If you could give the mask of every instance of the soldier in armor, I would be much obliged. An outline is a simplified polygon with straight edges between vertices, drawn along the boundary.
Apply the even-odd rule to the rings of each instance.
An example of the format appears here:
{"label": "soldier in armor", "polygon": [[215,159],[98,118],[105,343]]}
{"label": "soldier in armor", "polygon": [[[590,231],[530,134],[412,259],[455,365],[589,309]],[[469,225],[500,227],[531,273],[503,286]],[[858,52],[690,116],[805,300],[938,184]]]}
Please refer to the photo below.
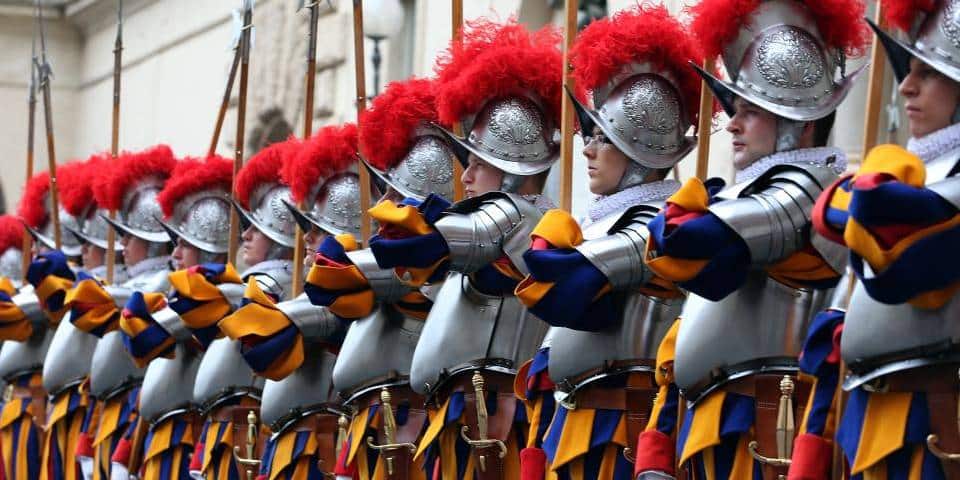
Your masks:
{"label": "soldier in armor", "polygon": [[[877,478],[946,479],[960,478],[960,433],[957,426],[958,369],[960,362],[955,320],[960,317],[960,258],[956,247],[960,232],[960,182],[956,176],[960,154],[960,19],[956,16],[960,3],[953,0],[922,2],[900,0],[883,3],[887,23],[906,34],[903,41],[872,25],[885,49],[906,105],[910,138],[905,149],[891,145],[878,146],[868,153],[858,172],[839,179],[820,196],[814,210],[814,227],[824,236],[850,249],[850,267],[856,278],[835,309],[824,311],[810,329],[800,365],[817,380],[790,471],[791,479],[826,478],[830,471],[829,455],[835,441],[843,453],[852,478]],[[825,419],[837,415],[835,398],[831,394],[840,380],[849,394],[835,438]],[[846,378],[840,379],[840,358],[850,371]]]}
{"label": "soldier in armor", "polygon": [[[262,458],[260,474],[268,477],[307,478],[331,475],[335,467],[338,421],[345,411],[333,395],[332,372],[347,323],[325,307],[313,305],[304,293],[290,300],[275,303],[250,285],[247,294],[248,304],[220,322],[221,328],[228,336],[245,344],[244,357],[254,372],[267,378],[263,391],[261,419],[272,432]],[[356,173],[357,155],[357,130],[354,124],[324,127],[306,141],[289,140],[295,144],[283,165],[281,176],[290,187],[293,201],[310,208],[302,212],[291,203],[286,203],[289,212],[298,222],[304,233],[303,239],[309,251],[316,251],[326,236],[341,235],[352,238],[360,232],[359,180]]]}
{"label": "soldier in armor", "polygon": [[[548,212],[532,234],[533,246],[524,256],[530,275],[517,287],[517,294],[530,311],[552,325],[536,357],[518,374],[518,392],[539,419],[533,422],[523,455],[523,479],[543,479],[547,469],[562,477],[592,479],[629,479],[634,475],[630,457],[637,456],[649,469],[673,470],[651,458],[650,439],[635,446],[650,417],[657,386],[654,362],[658,345],[680,312],[683,294],[645,269],[641,253],[648,236],[646,225],[663,206],[663,201],[680,187],[679,181],[664,179],[671,168],[693,149],[696,138],[684,136],[696,119],[700,80],[687,62],[702,63],[698,47],[664,6],[644,6],[620,12],[612,18],[595,21],[581,32],[570,54],[577,86],[591,92],[593,111],[574,100],[584,138],[591,192],[597,195],[581,225],[561,209]],[[666,383],[658,399],[668,409],[677,407],[678,393]],[[660,424],[651,433],[670,446],[673,424]]]}
{"label": "soldier in armor", "polygon": [[177,270],[169,275],[171,292],[137,292],[127,301],[120,324],[125,344],[138,366],[147,365],[138,401],[141,429],[146,431],[144,443],[118,449],[112,458],[115,477],[126,478],[131,471],[144,480],[190,479],[189,467],[195,439],[199,434],[198,416],[193,401],[194,380],[205,345],[203,323],[215,323],[223,314],[239,305],[242,293],[241,280],[231,266],[226,266],[231,205],[229,195],[232,176],[232,161],[214,155],[204,160],[186,159],[180,161],[157,198],[165,217],[161,223],[176,246],[172,255]]}
{"label": "soldier in armor", "polygon": [[[424,478],[424,472],[413,464],[413,454],[426,420],[423,396],[410,389],[409,376],[413,353],[432,303],[428,296],[439,284],[415,288],[403,285],[391,269],[380,269],[369,249],[344,253],[369,282],[367,288],[382,294],[359,310],[350,305],[325,302],[322,293],[322,284],[335,278],[333,265],[318,266],[311,271],[306,291],[319,303],[327,304],[332,311],[343,318],[356,321],[350,325],[333,370],[334,384],[340,396],[355,412],[336,470],[342,476],[355,476],[362,480],[376,478],[395,479]],[[431,194],[453,198],[453,152],[448,140],[437,127],[436,84],[431,80],[413,78],[405,81],[391,83],[360,116],[360,150],[371,172],[388,186],[381,200],[422,202]],[[325,246],[337,246],[331,238]],[[373,439],[373,447],[367,443],[368,437]]]}
{"label": "soldier in armor", "polygon": [[[89,410],[94,408],[94,400],[89,394],[89,377],[91,361],[98,338],[75,327],[71,321],[62,321],[53,336],[43,367],[43,386],[48,393],[50,404],[47,422],[41,479],[80,479],[81,471],[76,459],[76,448],[81,426]],[[81,265],[77,274],[78,278],[106,278],[106,253],[108,224],[99,216],[107,212],[98,206],[94,198],[92,185],[94,176],[108,165],[111,159],[108,155],[95,155],[83,162],[73,162],[62,165],[57,169],[59,197],[65,211],[78,221],[74,228],[64,223],[65,234],[80,244]],[[122,282],[124,270],[116,268],[115,280]]]}
{"label": "soldier in armor", "polygon": [[159,222],[160,208],[156,198],[177,163],[169,147],[160,145],[137,152],[123,154],[108,167],[99,170],[92,186],[98,206],[118,212],[115,219],[100,215],[119,235],[128,280],[114,285],[104,285],[98,279],[85,276],[68,292],[64,301],[70,312],[70,320],[75,327],[99,338],[92,356],[90,372],[90,392],[98,401],[97,415],[90,415],[84,422],[76,452],[86,478],[105,479],[111,476],[111,458],[121,444],[126,449],[139,444],[142,439],[134,435],[138,421],[137,400],[143,373],[126,351],[122,332],[118,331],[121,311],[134,292],[166,292],[169,288],[169,238]]}
{"label": "soldier in armor", "polygon": [[689,291],[675,337],[667,336],[664,355],[674,360],[673,377],[689,406],[677,439],[679,463],[700,479],[776,478],[785,474],[793,441],[792,420],[806,398],[809,382],[797,382],[798,356],[806,329],[815,313],[822,308],[845,266],[845,253],[809,230],[814,199],[847,167],[843,151],[826,146],[836,108],[843,101],[859,71],[846,72],[845,56],[861,51],[867,37],[862,19],[863,5],[857,1],[823,2],[788,0],[769,0],[734,8],[725,0],[706,0],[693,7],[692,30],[708,58],[721,55],[731,82],[722,82],[708,72],[699,71],[731,119],[726,129],[733,135],[735,184],[725,189],[721,181],[691,179],[667,200],[667,207],[650,222],[645,260],[649,270]]}
{"label": "soldier in armor", "polygon": [[[247,285],[245,296],[267,303],[279,302],[288,299],[292,285],[292,267],[295,221],[283,202],[290,202],[290,187],[282,182],[280,174],[286,157],[297,150],[299,142],[293,139],[268,146],[251,158],[238,174],[234,186],[234,206],[240,215],[243,229],[239,260],[249,267],[239,276]],[[264,380],[243,360],[250,347],[239,341],[226,337],[212,340],[203,356],[194,383],[193,400],[200,408],[204,423],[190,468],[209,479],[227,479],[234,478],[253,467],[239,465],[234,458],[232,447],[244,445],[248,437],[248,416],[256,426]]]}
{"label": "soldier in armor", "polygon": [[[427,478],[519,478],[519,454],[528,426],[523,405],[513,396],[513,380],[520,363],[532,357],[548,326],[529,314],[512,292],[527,271],[522,259],[528,235],[551,203],[542,193],[548,171],[558,157],[561,57],[558,47],[559,33],[550,27],[532,33],[514,21],[503,25],[481,20],[473,23],[440,60],[438,70],[438,117],[445,126],[460,122],[469,136],[463,139],[443,129],[465,170],[462,179],[467,199],[450,207],[440,196],[430,195],[424,201],[382,202],[370,212],[382,227],[370,247],[380,267],[391,268],[406,283],[417,288],[443,280],[423,328],[409,367],[411,389],[426,396],[431,419],[415,455],[425,464]],[[331,252],[317,257],[320,265],[350,264],[349,257]]]}

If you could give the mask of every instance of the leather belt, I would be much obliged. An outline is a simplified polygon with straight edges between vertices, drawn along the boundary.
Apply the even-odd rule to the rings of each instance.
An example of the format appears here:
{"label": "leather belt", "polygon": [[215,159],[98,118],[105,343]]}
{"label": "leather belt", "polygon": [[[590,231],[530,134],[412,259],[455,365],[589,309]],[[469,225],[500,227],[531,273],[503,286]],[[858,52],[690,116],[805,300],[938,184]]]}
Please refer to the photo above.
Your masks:
{"label": "leather belt", "polygon": [[[267,430],[261,427],[259,401],[249,396],[241,397],[239,404],[219,407],[209,413],[208,417],[211,421],[222,422],[229,422],[232,433],[232,442],[234,446],[240,446],[243,452],[248,436],[249,425],[248,418],[251,413],[257,418],[257,435],[254,447],[254,458],[261,458],[267,438]],[[241,472],[247,469],[238,463],[237,467]]]}
{"label": "leather belt", "polygon": [[606,362],[602,365],[592,369],[582,372],[578,375],[566,378],[557,385],[557,389],[565,393],[570,393],[587,386],[590,381],[609,376],[631,373],[635,371],[648,371],[652,372],[655,367],[655,360],[637,359],[631,359],[629,360],[619,360],[611,362]]}
{"label": "leather belt", "polygon": [[[755,402],[755,412],[754,435],[755,439],[758,444],[758,453],[766,457],[777,458],[777,424],[781,392],[780,387],[784,374],[768,374],[764,373],[747,376],[730,382],[721,387],[724,391],[752,397]],[[804,413],[812,384],[806,381],[798,379],[795,375],[791,375],[794,385],[793,401],[794,411],[789,413],[796,418]],[[764,480],[776,480],[781,476],[786,477],[789,466],[776,466],[765,463],[760,463]]]}
{"label": "leather belt", "polygon": [[[496,413],[489,415],[486,427],[489,439],[505,442],[512,430],[517,406],[517,400],[513,393],[514,376],[504,373],[481,370],[484,380],[486,396],[495,399]],[[478,401],[472,377],[475,370],[451,377],[447,383],[447,399],[453,392],[463,392],[465,405],[462,419],[464,424],[474,436],[480,431],[477,406]],[[505,480],[504,460],[501,456],[501,449],[495,444],[473,445],[471,451],[476,465],[475,476],[476,480]],[[478,399],[486,404],[485,399]]]}
{"label": "leather belt", "polygon": [[32,420],[37,427],[43,431],[46,427],[46,420],[47,416],[46,405],[47,394],[43,387],[38,385],[31,385],[25,386],[14,384],[9,384],[8,389],[9,399],[19,399],[28,400],[32,410]]}
{"label": "leather belt", "polygon": [[653,407],[654,399],[658,391],[653,372],[636,372],[629,375],[626,386],[619,388],[604,387],[597,385],[588,385],[574,393],[574,408],[616,410],[624,412],[626,420],[627,437],[629,452],[635,455],[637,441],[641,432],[647,427]]}
{"label": "leather belt", "polygon": [[[392,443],[393,447],[389,447],[390,441],[385,434],[385,412],[381,409],[381,428],[377,429],[377,444],[381,446],[374,449],[382,458],[383,477],[388,480],[408,480],[414,467],[413,451],[405,445],[416,445],[427,417],[424,407],[424,397],[411,390],[408,383],[400,386],[387,387],[390,394],[391,411],[396,412],[398,407],[408,405],[407,421],[402,425],[397,424]],[[381,396],[381,389],[372,389],[356,399],[357,410],[382,405]]]}
{"label": "leather belt", "polygon": [[311,432],[315,437],[317,441],[317,465],[318,469],[327,474],[332,474],[336,465],[336,447],[339,428],[339,415],[328,412],[319,412],[306,417],[299,421],[292,429],[295,432]]}

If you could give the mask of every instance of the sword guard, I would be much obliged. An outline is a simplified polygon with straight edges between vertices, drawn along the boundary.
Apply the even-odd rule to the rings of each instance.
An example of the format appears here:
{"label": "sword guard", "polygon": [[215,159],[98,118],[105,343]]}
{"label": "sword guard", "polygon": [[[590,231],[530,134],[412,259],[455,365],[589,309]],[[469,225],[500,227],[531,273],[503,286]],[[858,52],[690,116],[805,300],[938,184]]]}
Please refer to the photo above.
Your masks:
{"label": "sword guard", "polygon": [[748,444],[748,449],[752,457],[759,462],[776,467],[789,467],[793,461],[788,458],[773,458],[764,456],[758,452],[759,446],[758,442],[754,440]]}
{"label": "sword guard", "polygon": [[248,412],[247,419],[248,426],[246,442],[246,457],[241,456],[241,450],[240,446],[235,446],[233,452],[235,461],[240,465],[246,467],[247,479],[252,480],[258,470],[261,463],[260,459],[255,457],[255,448],[257,441],[257,428],[258,420],[256,415],[253,410]]}
{"label": "sword guard", "polygon": [[504,442],[498,439],[473,439],[469,437],[469,426],[463,425],[460,433],[463,440],[473,447],[478,448],[487,447],[491,445],[495,445],[499,448],[500,452],[498,456],[502,459],[507,455],[507,448]]}
{"label": "sword guard", "polygon": [[935,434],[929,434],[926,439],[927,447],[934,456],[942,460],[956,462],[960,461],[960,454],[956,453],[949,453],[942,450],[938,445],[939,437]]}

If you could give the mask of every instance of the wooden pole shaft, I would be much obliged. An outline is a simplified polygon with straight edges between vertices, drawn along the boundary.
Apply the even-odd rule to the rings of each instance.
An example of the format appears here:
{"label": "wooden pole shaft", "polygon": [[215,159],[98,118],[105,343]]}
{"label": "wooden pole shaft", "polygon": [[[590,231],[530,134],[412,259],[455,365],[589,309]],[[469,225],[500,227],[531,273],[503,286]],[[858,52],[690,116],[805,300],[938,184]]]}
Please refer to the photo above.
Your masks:
{"label": "wooden pole shaft", "polygon": [[[122,62],[122,18],[119,18],[117,28],[117,34],[114,49],[113,90],[112,126],[111,135],[111,157],[115,162],[119,153],[119,136]],[[115,252],[116,234],[115,229],[107,228],[107,247],[105,256],[106,268],[106,279],[108,284],[113,284],[115,275],[116,251]],[[111,219],[116,219],[116,210],[110,210],[108,214]]]}
{"label": "wooden pole shaft", "polygon": [[240,50],[239,45],[234,50],[234,55],[228,75],[226,87],[219,108],[214,130],[208,150],[207,155],[209,157],[214,155],[218,144],[227,110],[229,106],[229,102],[240,62]]}
{"label": "wooden pole shaft", "polygon": [[[697,131],[698,135],[698,148],[697,153],[696,176],[701,180],[706,180],[708,173],[708,167],[710,147],[711,129],[711,125],[714,99],[712,92],[705,81],[701,81],[701,93],[699,109],[699,118]],[[709,58],[705,60],[703,68],[708,72],[714,72],[716,58]]]}
{"label": "wooden pole shaft", "polygon": [[[30,91],[28,95],[28,121],[26,165],[25,175],[26,179],[25,183],[33,176],[34,168],[35,121],[36,107],[36,87],[35,82],[31,81],[30,86]],[[22,278],[24,283],[26,283],[26,276],[31,261],[32,235],[24,228],[22,247]],[[31,63],[31,69],[35,68]]]}
{"label": "wooden pole shaft", "polygon": [[[864,135],[862,147],[862,161],[870,150],[876,145],[879,132],[878,128],[883,99],[884,76],[886,64],[883,48],[878,37],[874,35],[870,60],[870,73],[867,94],[867,100],[864,123]],[[875,23],[883,28],[882,3],[877,1],[874,19]]]}
{"label": "wooden pole shaft", "polygon": [[[319,6],[315,1],[310,7],[310,23],[308,27],[308,44],[306,61],[304,115],[303,132],[303,139],[309,139],[312,134],[312,127],[314,103],[316,68],[316,33],[319,16]],[[296,297],[301,293],[303,288],[305,245],[302,239],[304,233],[298,223],[295,228],[292,296]],[[296,206],[302,210],[306,206],[301,203]]]}
{"label": "wooden pole shaft", "polygon": [[[357,109],[357,116],[366,109],[365,66],[364,39],[363,28],[363,0],[353,0],[354,54]],[[369,173],[358,156],[358,170],[360,182],[360,200],[362,213],[361,232],[362,241],[366,242],[371,236],[371,230],[370,217],[368,211],[371,205],[370,179]]]}
{"label": "wooden pole shaft", "polygon": [[[560,182],[560,208],[568,212],[572,210],[573,145],[574,123],[574,109],[571,98],[564,92],[562,96],[561,125]],[[570,92],[575,92],[575,87],[569,55],[575,38],[577,34],[577,22],[578,0],[565,0],[565,16],[563,58],[563,86]]]}
{"label": "wooden pole shaft", "polygon": [[49,77],[42,78],[41,88],[43,97],[45,124],[48,154],[48,169],[50,180],[50,211],[53,228],[54,241],[56,249],[60,250],[62,243],[60,228],[59,207],[58,188],[56,176],[56,159],[52,112],[52,108]]}
{"label": "wooden pole shaft", "polygon": [[[235,190],[237,174],[244,164],[245,133],[245,123],[248,83],[249,65],[250,34],[252,25],[252,11],[248,8],[244,15],[243,30],[239,47],[241,59],[236,133],[232,183]],[[235,209],[231,209],[228,261],[235,264],[240,233],[239,216]]]}
{"label": "wooden pole shaft", "polygon": [[[463,0],[452,0],[451,37],[454,42],[459,39],[464,20],[463,9]],[[461,180],[463,172],[463,168],[459,161],[453,161],[454,181],[454,201],[461,201],[464,197],[464,186]],[[461,138],[464,134],[462,125],[458,122],[453,127],[453,132]]]}

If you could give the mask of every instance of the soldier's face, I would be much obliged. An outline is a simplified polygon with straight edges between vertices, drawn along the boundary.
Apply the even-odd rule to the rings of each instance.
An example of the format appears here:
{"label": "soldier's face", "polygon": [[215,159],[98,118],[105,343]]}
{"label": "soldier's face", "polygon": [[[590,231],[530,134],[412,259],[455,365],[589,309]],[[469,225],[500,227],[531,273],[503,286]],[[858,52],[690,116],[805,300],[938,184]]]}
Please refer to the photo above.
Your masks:
{"label": "soldier's face", "polygon": [[583,153],[587,160],[589,183],[589,188],[592,193],[598,195],[607,195],[615,193],[626,170],[630,160],[626,155],[610,142],[599,127],[595,127],[591,135],[585,138],[586,144]]}
{"label": "soldier's face", "polygon": [[171,255],[171,258],[177,270],[188,268],[200,264],[200,249],[190,244],[181,238],[178,238],[176,245]]}
{"label": "soldier's face", "polygon": [[101,248],[89,243],[83,243],[81,246],[81,261],[84,269],[92,269],[103,265],[105,260],[105,249]]}
{"label": "soldier's face", "polygon": [[249,226],[243,233],[242,238],[241,252],[243,263],[248,266],[251,266],[266,260],[271,244],[271,240],[265,235],[253,226]]}
{"label": "soldier's face", "polygon": [[904,97],[911,137],[920,138],[953,124],[953,116],[960,102],[960,84],[945,76],[918,59],[912,58],[910,64],[910,72],[900,85],[899,90]]}
{"label": "soldier's face", "polygon": [[124,262],[126,266],[133,266],[147,258],[148,250],[148,245],[147,241],[131,235],[121,235],[120,243],[123,247],[123,252]]}
{"label": "soldier's face", "polygon": [[738,97],[734,104],[736,111],[726,128],[732,135],[732,143],[735,169],[739,171],[744,169],[759,159],[774,153],[776,149],[777,127],[777,116]]}
{"label": "soldier's face", "polygon": [[464,193],[466,198],[475,197],[490,192],[499,190],[501,186],[503,178],[503,172],[476,156],[471,154],[468,161],[468,166],[464,171],[461,177],[461,180],[464,186]]}
{"label": "soldier's face", "polygon": [[326,232],[321,230],[314,225],[310,230],[304,233],[302,239],[308,251],[307,259],[310,258],[312,253],[316,252],[325,238],[330,235]]}

